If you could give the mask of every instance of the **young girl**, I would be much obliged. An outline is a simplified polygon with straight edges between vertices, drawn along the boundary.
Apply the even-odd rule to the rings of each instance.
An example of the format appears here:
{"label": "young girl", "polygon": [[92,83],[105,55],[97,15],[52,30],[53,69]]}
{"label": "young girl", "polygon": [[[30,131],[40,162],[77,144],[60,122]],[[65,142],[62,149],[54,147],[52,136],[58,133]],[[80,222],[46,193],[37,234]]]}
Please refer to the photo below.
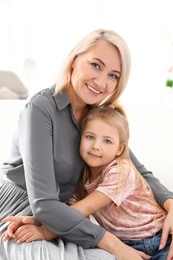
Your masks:
{"label": "young girl", "polygon": [[[136,169],[130,159],[128,146],[129,134],[129,125],[125,114],[121,106],[117,105],[104,108],[102,107],[91,110],[82,123],[82,134],[80,148],[80,153],[86,164],[83,182],[80,186],[77,199],[81,200],[74,204],[74,207],[79,210],[86,216],[93,215],[99,224],[119,238],[125,243],[140,251],[144,252],[152,256],[150,259],[165,260],[169,251],[169,247],[171,242],[171,235],[168,239],[166,247],[160,251],[159,246],[160,242],[162,226],[167,213],[158,205],[149,185]],[[74,197],[70,202],[72,204],[74,201]]]}
{"label": "young girl", "polygon": [[[162,227],[167,213],[158,205],[149,185],[136,169],[130,159],[128,146],[129,134],[129,125],[124,111],[118,103],[107,107],[101,106],[90,110],[82,122],[82,133],[80,147],[80,153],[86,164],[84,176],[76,194],[68,201],[70,206],[82,212],[84,216],[88,217],[92,214],[98,223],[108,231],[116,236],[128,245],[151,256],[151,260],[165,260],[169,251],[169,246],[171,242],[171,236],[168,238],[166,247],[162,249],[159,248]],[[19,243],[26,241],[28,242],[39,239],[50,239],[56,236],[56,235],[47,230],[44,226],[25,225],[15,232],[15,240]],[[6,232],[3,239],[7,239],[8,235]]]}

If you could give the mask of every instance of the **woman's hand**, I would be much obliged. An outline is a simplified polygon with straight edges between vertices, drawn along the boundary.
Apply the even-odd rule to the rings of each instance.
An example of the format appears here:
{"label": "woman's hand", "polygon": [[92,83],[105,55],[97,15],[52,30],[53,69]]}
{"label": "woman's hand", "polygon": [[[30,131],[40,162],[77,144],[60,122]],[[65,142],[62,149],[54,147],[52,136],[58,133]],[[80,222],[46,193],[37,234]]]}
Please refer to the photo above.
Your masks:
{"label": "woman's hand", "polygon": [[8,226],[7,231],[5,231],[2,235],[4,241],[8,240],[9,238],[13,238],[15,231],[20,227],[26,224],[33,224],[39,226],[42,224],[38,221],[32,216],[9,216],[5,218],[2,221],[2,223],[11,222],[13,222]]}
{"label": "woman's hand", "polygon": [[142,252],[140,252],[128,246],[121,241],[115,236],[112,234],[108,232],[105,232],[105,234],[102,239],[97,246],[102,249],[103,249],[116,256],[118,260],[132,260],[130,259],[136,260],[140,260],[144,259],[147,260],[151,258],[151,257]]}
{"label": "woman's hand", "polygon": [[173,200],[171,199],[167,199],[164,204],[164,208],[168,213],[164,222],[162,230],[162,234],[161,238],[160,245],[159,249],[163,249],[165,246],[169,235],[171,234],[172,236],[172,240],[169,251],[168,255],[166,260],[172,260],[173,258]]}

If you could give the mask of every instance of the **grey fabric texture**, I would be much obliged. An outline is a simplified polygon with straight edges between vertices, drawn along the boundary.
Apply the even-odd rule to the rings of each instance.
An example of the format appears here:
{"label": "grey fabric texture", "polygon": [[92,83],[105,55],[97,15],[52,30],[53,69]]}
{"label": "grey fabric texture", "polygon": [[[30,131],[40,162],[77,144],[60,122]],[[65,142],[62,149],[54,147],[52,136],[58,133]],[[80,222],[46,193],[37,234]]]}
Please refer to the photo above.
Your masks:
{"label": "grey fabric texture", "polygon": [[[11,239],[4,242],[2,239],[2,234],[6,229],[9,223],[3,224],[1,222],[0,233],[0,260],[114,260],[117,258],[105,251],[97,248],[93,249],[83,249],[82,247],[70,242],[60,239],[55,239],[51,241],[44,241],[46,240],[38,241],[34,241],[30,243],[23,243],[18,245]],[[1,180],[0,185],[1,190],[0,211],[0,221],[5,217],[9,215],[30,215],[32,214],[27,196],[27,192],[21,188],[8,181]]]}

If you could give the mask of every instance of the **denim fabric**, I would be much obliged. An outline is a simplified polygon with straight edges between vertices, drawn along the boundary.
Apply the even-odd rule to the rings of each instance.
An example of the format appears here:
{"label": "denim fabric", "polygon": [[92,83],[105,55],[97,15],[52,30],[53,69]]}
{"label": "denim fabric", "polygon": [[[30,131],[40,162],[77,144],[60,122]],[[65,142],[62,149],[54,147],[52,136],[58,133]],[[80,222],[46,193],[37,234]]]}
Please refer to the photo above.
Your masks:
{"label": "denim fabric", "polygon": [[156,233],[155,236],[149,238],[143,239],[145,240],[129,241],[122,241],[126,244],[132,247],[137,250],[141,251],[151,256],[151,260],[166,260],[167,255],[170,247],[171,239],[172,241],[171,234],[168,238],[167,243],[164,249],[160,250],[159,251],[159,246],[162,233],[162,231],[160,231]]}

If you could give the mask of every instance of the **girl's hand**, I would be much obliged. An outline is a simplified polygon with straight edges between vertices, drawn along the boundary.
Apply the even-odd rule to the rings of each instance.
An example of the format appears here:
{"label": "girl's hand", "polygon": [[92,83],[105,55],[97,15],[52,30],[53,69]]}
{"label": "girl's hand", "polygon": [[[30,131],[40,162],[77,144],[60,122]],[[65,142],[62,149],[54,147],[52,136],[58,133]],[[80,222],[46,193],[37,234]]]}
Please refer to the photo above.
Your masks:
{"label": "girl's hand", "polygon": [[5,241],[10,238],[13,238],[13,236],[16,230],[20,227],[26,224],[33,224],[39,226],[41,225],[39,221],[38,221],[32,216],[9,216],[5,218],[2,221],[2,223],[11,222],[13,222],[8,226],[7,231],[4,232],[2,236],[4,241]]}
{"label": "girl's hand", "polygon": [[58,237],[58,235],[48,230],[45,226],[41,225],[42,226],[38,226],[31,224],[25,224],[17,229],[13,236],[14,240],[17,244],[21,244],[23,242],[31,242],[37,240],[46,240],[48,241],[53,239],[56,237]]}
{"label": "girl's hand", "polygon": [[16,232],[15,232],[13,236],[14,240],[17,244],[20,244],[24,242],[31,242],[37,240],[44,240],[45,238],[44,233],[42,229],[42,226],[38,226],[31,224],[27,224],[18,228]]}

